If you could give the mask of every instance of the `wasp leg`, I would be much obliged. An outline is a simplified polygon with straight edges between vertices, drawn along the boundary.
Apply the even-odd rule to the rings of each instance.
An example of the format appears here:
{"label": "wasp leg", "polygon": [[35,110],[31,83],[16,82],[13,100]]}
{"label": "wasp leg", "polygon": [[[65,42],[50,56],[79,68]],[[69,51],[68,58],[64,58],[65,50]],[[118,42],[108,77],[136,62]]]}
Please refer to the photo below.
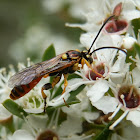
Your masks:
{"label": "wasp leg", "polygon": [[81,61],[82,66],[85,64],[96,74],[100,77],[102,77],[104,76],[94,70],[91,65],[87,60],[83,58]]}
{"label": "wasp leg", "polygon": [[41,90],[42,96],[44,100],[44,112],[45,114],[46,104],[46,99],[47,97],[45,93],[44,94],[44,90],[48,90],[54,88],[55,85],[59,82],[61,78],[61,74],[58,75],[54,78],[52,83],[48,83],[43,86]]}
{"label": "wasp leg", "polygon": [[[64,93],[68,84],[67,77],[68,79],[68,74],[63,74],[64,76],[64,88],[62,94]],[[63,97],[64,102],[67,107],[69,107],[69,106],[66,102],[64,98]]]}

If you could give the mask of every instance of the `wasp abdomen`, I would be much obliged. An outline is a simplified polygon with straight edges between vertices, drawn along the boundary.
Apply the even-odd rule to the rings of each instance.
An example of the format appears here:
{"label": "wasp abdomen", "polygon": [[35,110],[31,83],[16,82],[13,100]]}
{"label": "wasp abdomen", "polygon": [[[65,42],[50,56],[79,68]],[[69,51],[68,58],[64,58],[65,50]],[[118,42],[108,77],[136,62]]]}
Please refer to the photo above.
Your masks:
{"label": "wasp abdomen", "polygon": [[38,77],[40,78],[35,79],[31,82],[28,84],[24,85],[20,85],[13,88],[11,92],[10,97],[11,99],[15,100],[23,96],[27,93],[40,81],[42,77]]}

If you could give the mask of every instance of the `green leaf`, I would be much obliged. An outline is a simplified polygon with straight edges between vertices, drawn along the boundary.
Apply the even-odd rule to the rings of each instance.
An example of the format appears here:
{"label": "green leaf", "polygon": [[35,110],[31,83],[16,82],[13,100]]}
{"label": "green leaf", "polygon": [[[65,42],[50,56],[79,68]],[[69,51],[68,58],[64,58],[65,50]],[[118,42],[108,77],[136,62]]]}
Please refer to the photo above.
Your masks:
{"label": "green leaf", "polygon": [[135,45],[133,45],[135,49],[137,54],[138,54],[138,55],[140,59],[140,44],[136,43],[133,44]]}
{"label": "green leaf", "polygon": [[110,134],[110,133],[113,131],[109,130],[109,126],[113,123],[111,121],[99,134],[98,133],[94,139],[95,140],[108,140],[108,138]]}
{"label": "green leaf", "polygon": [[5,108],[14,115],[18,116],[18,117],[23,119],[24,116],[25,118],[28,114],[23,110],[23,108],[13,101],[9,99],[6,100],[2,103]]}
{"label": "green leaf", "polygon": [[126,63],[130,63],[131,64],[130,67],[130,71],[132,71],[135,67],[136,65],[134,61],[130,59],[130,57],[135,58],[136,54],[136,51],[134,47],[130,48],[132,49],[127,50]]}
{"label": "green leaf", "polygon": [[76,95],[80,93],[85,87],[85,85],[82,85],[78,87],[75,91],[71,91],[70,94],[70,96],[66,102],[66,103],[70,105],[71,104],[73,104],[79,102],[79,101],[76,97]]}
{"label": "green leaf", "polygon": [[[52,98],[54,98],[62,93],[63,91],[62,87],[61,87],[64,82],[64,81],[60,83],[62,84],[60,84]],[[74,78],[82,78],[78,75],[73,73],[74,74],[71,74],[69,75],[67,80],[70,80]],[[51,93],[52,93],[52,92],[51,91]]]}
{"label": "green leaf", "polygon": [[[66,102],[67,105],[72,105],[73,104],[80,103],[80,102],[76,97],[76,95],[82,91],[85,87],[85,85],[82,85],[79,87],[74,91],[70,92],[70,96]],[[47,113],[49,113],[53,111],[58,108],[65,106],[66,106],[64,102],[63,104],[55,107],[48,107],[46,110]],[[59,95],[60,95],[60,94],[59,93]]]}
{"label": "green leaf", "polygon": [[140,18],[139,18],[132,20],[131,23],[133,27],[133,28],[136,38],[138,38],[138,32],[140,31],[138,31],[140,28]]}
{"label": "green leaf", "polygon": [[74,73],[72,75],[71,73],[68,77],[68,80],[70,80],[74,78],[82,78],[80,76]]}
{"label": "green leaf", "polygon": [[52,98],[54,98],[61,94],[63,91],[62,87],[61,87],[64,82],[60,82],[62,83],[60,84]]}
{"label": "green leaf", "polygon": [[51,44],[45,51],[42,58],[42,61],[48,60],[56,56],[55,49],[53,44]]}

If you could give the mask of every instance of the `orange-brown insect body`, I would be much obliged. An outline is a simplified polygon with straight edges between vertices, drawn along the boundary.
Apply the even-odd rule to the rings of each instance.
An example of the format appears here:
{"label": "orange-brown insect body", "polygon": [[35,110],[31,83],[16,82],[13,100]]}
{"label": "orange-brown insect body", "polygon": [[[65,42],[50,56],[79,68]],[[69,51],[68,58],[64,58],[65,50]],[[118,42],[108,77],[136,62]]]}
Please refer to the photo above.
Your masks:
{"label": "orange-brown insect body", "polygon": [[[52,76],[56,75],[60,75],[68,73],[72,73],[78,69],[73,69],[74,64],[76,63],[80,63],[81,59],[82,59],[82,55],[80,51],[72,50],[71,50],[67,52],[59,55],[51,59],[34,65],[27,68],[26,68],[20,72],[11,77],[9,81],[9,86],[13,87],[13,88],[11,92],[10,97],[11,99],[15,100],[23,96],[31,90],[42,78],[43,77],[46,75]],[[66,55],[66,58],[63,58],[63,55]],[[88,57],[87,59],[89,59]]]}
{"label": "orange-brown insect body", "polygon": [[40,78],[38,78],[29,83],[30,84],[15,86],[12,90],[10,96],[11,99],[15,100],[23,96],[27,93],[33,88],[35,88],[33,87],[37,85],[36,84],[41,80],[41,76]]}

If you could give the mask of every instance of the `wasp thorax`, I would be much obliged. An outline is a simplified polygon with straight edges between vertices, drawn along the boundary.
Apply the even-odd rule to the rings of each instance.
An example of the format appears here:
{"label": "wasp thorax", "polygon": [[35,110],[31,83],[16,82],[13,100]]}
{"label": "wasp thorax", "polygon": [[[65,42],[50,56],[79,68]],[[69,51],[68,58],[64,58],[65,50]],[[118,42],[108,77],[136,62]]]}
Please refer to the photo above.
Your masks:
{"label": "wasp thorax", "polygon": [[47,131],[42,132],[37,138],[36,140],[59,140],[58,136],[57,136],[55,132],[54,134],[54,132],[50,130],[45,130]]}
{"label": "wasp thorax", "polygon": [[87,78],[91,80],[96,80],[98,78],[104,77],[103,76],[105,72],[105,67],[103,63],[101,63],[101,64],[96,66],[93,68],[96,72],[96,73],[93,71],[91,70],[90,69],[86,75]]}
{"label": "wasp thorax", "polygon": [[123,86],[119,89],[118,96],[119,101],[125,106],[123,107],[125,107],[130,109],[138,107],[140,103],[140,96],[136,88],[132,85],[127,85]]}
{"label": "wasp thorax", "polygon": [[83,53],[88,53],[88,50],[83,50]]}
{"label": "wasp thorax", "polygon": [[63,54],[62,57],[63,60],[66,60],[67,58],[67,54]]}

